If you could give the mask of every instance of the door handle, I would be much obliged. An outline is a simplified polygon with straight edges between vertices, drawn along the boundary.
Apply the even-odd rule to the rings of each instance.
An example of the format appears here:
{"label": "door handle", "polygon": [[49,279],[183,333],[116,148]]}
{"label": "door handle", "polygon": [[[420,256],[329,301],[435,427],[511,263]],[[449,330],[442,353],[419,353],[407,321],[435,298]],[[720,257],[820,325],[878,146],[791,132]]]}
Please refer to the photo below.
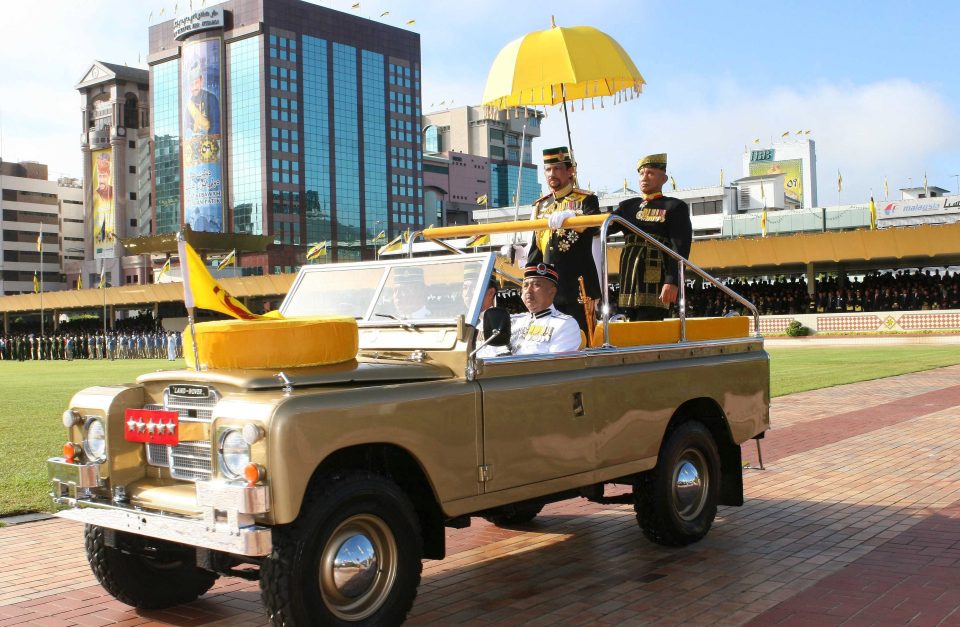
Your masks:
{"label": "door handle", "polygon": [[585,413],[583,405],[583,400],[581,392],[575,392],[573,395],[573,410],[574,416],[578,417],[582,417]]}

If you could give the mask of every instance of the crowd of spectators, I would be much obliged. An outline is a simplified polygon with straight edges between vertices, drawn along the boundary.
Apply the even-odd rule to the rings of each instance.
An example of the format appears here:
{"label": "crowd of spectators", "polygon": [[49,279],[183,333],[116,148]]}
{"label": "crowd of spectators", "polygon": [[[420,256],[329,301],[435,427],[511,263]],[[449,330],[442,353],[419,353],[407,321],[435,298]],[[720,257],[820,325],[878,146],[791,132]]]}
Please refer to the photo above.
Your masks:
{"label": "crowd of spectators", "polygon": [[[762,315],[880,311],[902,311],[960,309],[960,272],[936,269],[921,271],[904,270],[866,273],[863,277],[852,277],[841,283],[836,276],[816,280],[811,298],[804,277],[782,277],[772,280],[727,279],[723,281],[726,286],[754,303]],[[743,308],[714,286],[708,284],[698,285],[689,283],[686,290],[688,316],[722,316],[732,312],[744,313]]]}

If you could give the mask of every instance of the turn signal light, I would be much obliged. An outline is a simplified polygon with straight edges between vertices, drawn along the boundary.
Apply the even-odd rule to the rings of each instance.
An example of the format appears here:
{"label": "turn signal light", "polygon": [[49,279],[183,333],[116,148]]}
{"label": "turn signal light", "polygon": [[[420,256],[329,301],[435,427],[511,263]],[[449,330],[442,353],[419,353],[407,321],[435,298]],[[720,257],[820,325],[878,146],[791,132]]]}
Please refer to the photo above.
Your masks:
{"label": "turn signal light", "polygon": [[244,479],[246,480],[248,486],[253,486],[262,480],[265,474],[265,469],[257,463],[249,463],[244,467],[243,472]]}
{"label": "turn signal light", "polygon": [[77,451],[77,446],[72,442],[66,442],[63,446],[63,456],[67,463],[74,463]]}

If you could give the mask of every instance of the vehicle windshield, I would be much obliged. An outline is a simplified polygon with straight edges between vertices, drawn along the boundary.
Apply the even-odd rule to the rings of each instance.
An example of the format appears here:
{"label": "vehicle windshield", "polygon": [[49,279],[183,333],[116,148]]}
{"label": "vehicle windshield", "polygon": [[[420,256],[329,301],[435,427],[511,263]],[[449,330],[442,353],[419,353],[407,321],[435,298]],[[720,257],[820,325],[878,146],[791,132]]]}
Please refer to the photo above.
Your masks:
{"label": "vehicle windshield", "polygon": [[450,322],[462,314],[471,325],[477,320],[483,288],[488,281],[495,256],[489,253],[438,258],[335,264],[311,265],[302,267],[279,311],[286,317],[325,316],[332,315],[353,317],[361,322],[382,323],[394,321],[429,322]]}

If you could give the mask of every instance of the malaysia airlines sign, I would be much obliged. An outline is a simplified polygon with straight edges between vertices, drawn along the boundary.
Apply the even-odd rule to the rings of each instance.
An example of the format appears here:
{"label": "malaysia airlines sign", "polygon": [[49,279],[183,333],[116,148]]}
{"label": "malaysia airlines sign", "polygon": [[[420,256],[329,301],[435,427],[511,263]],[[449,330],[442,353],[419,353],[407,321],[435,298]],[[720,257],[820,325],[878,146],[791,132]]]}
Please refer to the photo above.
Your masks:
{"label": "malaysia airlines sign", "polygon": [[878,220],[886,220],[938,215],[960,213],[960,197],[956,196],[902,200],[879,204]]}

